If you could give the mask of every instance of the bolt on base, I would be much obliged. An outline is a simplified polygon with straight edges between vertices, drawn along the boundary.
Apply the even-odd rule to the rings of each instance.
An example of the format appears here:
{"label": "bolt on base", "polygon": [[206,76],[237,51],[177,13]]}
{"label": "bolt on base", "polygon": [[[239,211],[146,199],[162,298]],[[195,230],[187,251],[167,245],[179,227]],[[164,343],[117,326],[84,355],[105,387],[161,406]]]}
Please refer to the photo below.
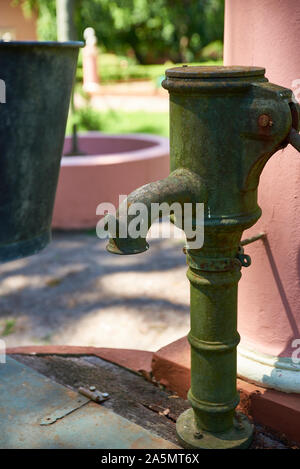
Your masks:
{"label": "bolt on base", "polygon": [[244,414],[237,412],[235,417],[233,426],[229,429],[223,432],[214,433],[198,429],[195,424],[193,409],[187,409],[177,420],[176,427],[177,435],[183,447],[195,449],[240,449],[247,448],[250,446],[253,436],[254,427],[249,420]]}

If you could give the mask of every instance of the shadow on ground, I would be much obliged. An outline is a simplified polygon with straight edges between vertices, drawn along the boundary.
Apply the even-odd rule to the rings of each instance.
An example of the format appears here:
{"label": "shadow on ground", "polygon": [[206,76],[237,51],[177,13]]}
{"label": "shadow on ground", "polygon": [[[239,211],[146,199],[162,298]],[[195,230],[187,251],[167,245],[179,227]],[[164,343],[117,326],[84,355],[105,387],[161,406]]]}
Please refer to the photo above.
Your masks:
{"label": "shadow on ground", "polygon": [[189,327],[189,288],[185,273],[186,269],[185,258],[182,252],[182,240],[152,240],[150,251],[134,256],[114,256],[105,251],[105,242],[94,236],[83,233],[57,233],[53,237],[53,242],[38,255],[4,264],[0,268],[0,333],[8,346],[35,344],[51,344],[84,345],[154,350],[186,334]]}

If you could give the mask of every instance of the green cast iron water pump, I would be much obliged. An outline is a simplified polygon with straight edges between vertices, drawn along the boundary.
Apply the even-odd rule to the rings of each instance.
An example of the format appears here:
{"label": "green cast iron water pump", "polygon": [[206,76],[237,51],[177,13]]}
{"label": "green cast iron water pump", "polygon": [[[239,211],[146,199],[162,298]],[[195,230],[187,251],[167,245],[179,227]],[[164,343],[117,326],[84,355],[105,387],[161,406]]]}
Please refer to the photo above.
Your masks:
{"label": "green cast iron water pump", "polygon": [[[170,93],[170,144],[171,174],[165,179],[139,188],[127,197],[127,208],[134,202],[144,203],[149,207],[151,203],[200,202],[205,203],[204,242],[202,249],[186,249],[191,295],[191,329],[189,335],[191,350],[191,386],[188,396],[192,408],[183,413],[177,421],[177,434],[183,446],[191,448],[244,448],[251,443],[253,428],[247,417],[235,410],[239,400],[236,384],[236,348],[240,339],[237,329],[237,288],[241,267],[250,265],[250,257],[243,254],[240,244],[243,231],[255,224],[261,214],[257,201],[257,191],[260,175],[269,158],[278,150],[283,148],[290,142],[296,146],[291,137],[299,129],[299,106],[295,103],[291,90],[269,83],[265,76],[265,69],[257,67],[193,67],[183,66],[167,70],[163,85]],[[110,239],[107,249],[112,253],[131,254],[145,251],[148,246],[145,238],[131,239],[118,237],[118,231],[116,236]]]}

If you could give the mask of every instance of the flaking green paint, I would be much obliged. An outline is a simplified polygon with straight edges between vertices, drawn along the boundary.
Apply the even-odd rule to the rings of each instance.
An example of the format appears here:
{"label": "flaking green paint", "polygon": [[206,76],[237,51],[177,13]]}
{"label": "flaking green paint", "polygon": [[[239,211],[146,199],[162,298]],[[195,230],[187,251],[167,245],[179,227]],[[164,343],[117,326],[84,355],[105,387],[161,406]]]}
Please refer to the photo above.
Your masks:
{"label": "flaking green paint", "polygon": [[[205,448],[238,448],[250,445],[253,429],[246,417],[234,412],[239,400],[236,385],[236,347],[239,341],[237,329],[237,288],[242,265],[239,247],[243,231],[255,224],[261,214],[257,201],[257,189],[261,172],[270,157],[279,149],[287,145],[289,134],[295,118],[295,108],[292,120],[292,91],[269,83],[264,75],[265,69],[256,67],[187,67],[183,66],[167,70],[163,86],[170,92],[170,143],[171,173],[168,179],[149,184],[133,192],[128,198],[129,203],[144,202],[193,201],[205,203],[205,239],[203,247],[198,250],[186,250],[191,293],[191,330],[189,336],[191,347],[191,388],[188,395],[193,410],[187,411],[178,418],[177,433],[182,444],[188,447]],[[108,250],[115,253],[126,254],[141,252],[147,249],[146,240],[110,239]],[[260,115],[268,115],[268,125],[261,125]]]}

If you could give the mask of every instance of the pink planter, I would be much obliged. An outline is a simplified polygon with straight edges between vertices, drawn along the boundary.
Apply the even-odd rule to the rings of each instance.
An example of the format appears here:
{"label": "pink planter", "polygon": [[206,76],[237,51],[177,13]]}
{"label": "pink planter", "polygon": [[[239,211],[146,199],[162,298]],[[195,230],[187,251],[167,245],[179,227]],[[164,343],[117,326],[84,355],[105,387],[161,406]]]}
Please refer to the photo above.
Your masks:
{"label": "pink planter", "polygon": [[[80,149],[88,154],[84,156],[71,156],[63,157],[62,160],[53,217],[53,227],[63,229],[75,229],[95,227],[100,218],[96,213],[96,208],[100,202],[108,202],[118,206],[119,195],[128,195],[131,191],[144,184],[165,177],[169,174],[169,142],[167,138],[151,135],[140,134],[118,135],[106,135],[99,132],[90,132],[80,135],[79,142]],[[70,137],[66,137],[64,153],[70,152]]]}

